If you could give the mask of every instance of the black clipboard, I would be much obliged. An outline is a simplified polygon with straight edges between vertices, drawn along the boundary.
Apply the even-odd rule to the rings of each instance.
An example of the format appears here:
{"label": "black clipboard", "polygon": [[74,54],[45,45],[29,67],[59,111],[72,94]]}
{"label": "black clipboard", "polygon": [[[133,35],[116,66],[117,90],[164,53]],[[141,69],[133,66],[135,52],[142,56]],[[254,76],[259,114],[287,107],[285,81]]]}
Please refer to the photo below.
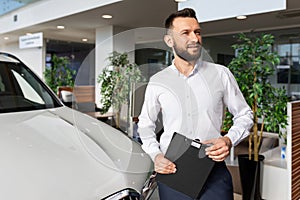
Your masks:
{"label": "black clipboard", "polygon": [[206,156],[205,151],[206,145],[188,138],[178,133],[174,133],[173,137],[169,146],[166,153],[165,157],[176,164],[177,171],[173,174],[161,174],[157,173],[156,179],[157,181],[167,185],[172,188],[191,197],[191,198],[196,199],[199,195],[208,177],[214,166],[215,161]]}

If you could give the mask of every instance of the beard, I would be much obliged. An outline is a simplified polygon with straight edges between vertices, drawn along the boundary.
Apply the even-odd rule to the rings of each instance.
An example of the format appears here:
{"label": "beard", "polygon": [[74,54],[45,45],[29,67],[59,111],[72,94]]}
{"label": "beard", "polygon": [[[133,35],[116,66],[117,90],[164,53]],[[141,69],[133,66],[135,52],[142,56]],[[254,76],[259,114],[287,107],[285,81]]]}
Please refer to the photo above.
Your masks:
{"label": "beard", "polygon": [[[178,47],[178,46],[175,42],[173,48],[177,56],[184,60],[188,62],[193,61],[195,61],[199,59],[201,55],[201,53],[202,45],[198,42],[199,43],[192,44],[188,44],[186,48],[186,49]],[[190,49],[188,48],[197,48],[190,53],[188,50]]]}

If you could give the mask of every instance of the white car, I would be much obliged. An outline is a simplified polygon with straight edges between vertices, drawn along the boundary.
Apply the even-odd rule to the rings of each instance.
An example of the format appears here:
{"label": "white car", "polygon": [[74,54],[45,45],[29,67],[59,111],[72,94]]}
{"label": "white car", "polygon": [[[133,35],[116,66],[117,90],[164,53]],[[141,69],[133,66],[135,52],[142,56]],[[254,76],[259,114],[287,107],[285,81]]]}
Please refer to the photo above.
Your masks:
{"label": "white car", "polygon": [[152,167],[150,157],[144,153],[139,144],[132,140],[121,132],[104,123],[63,105],[57,97],[33,72],[14,56],[4,53],[0,53],[0,189],[0,199],[7,200],[99,200],[140,199],[140,193]]}

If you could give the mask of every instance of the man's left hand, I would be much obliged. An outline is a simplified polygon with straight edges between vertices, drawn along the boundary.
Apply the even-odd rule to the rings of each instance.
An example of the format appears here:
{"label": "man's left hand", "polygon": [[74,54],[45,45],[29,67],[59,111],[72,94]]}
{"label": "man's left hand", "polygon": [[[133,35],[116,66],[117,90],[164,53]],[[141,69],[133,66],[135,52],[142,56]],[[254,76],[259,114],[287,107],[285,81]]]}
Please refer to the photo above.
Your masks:
{"label": "man's left hand", "polygon": [[225,136],[224,137],[220,137],[218,138],[212,139],[202,142],[204,144],[211,144],[213,145],[207,148],[206,149],[206,155],[213,160],[219,162],[224,161],[229,154],[232,146],[231,139]]}

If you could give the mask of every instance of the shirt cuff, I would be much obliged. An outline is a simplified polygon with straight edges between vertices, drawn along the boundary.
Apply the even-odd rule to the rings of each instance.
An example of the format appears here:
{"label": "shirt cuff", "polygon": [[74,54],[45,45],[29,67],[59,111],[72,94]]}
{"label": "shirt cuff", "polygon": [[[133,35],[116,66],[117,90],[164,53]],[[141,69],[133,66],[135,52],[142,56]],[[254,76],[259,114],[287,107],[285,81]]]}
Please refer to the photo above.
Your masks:
{"label": "shirt cuff", "polygon": [[154,163],[155,160],[155,157],[159,154],[164,154],[160,151],[156,151],[158,152],[148,153],[148,154]]}
{"label": "shirt cuff", "polygon": [[242,132],[241,134],[236,132],[236,130],[229,130],[229,132],[225,135],[223,136],[226,136],[231,140],[232,146],[236,146],[237,145],[244,139],[249,135],[249,131],[248,131],[244,129],[245,130],[240,132]]}

